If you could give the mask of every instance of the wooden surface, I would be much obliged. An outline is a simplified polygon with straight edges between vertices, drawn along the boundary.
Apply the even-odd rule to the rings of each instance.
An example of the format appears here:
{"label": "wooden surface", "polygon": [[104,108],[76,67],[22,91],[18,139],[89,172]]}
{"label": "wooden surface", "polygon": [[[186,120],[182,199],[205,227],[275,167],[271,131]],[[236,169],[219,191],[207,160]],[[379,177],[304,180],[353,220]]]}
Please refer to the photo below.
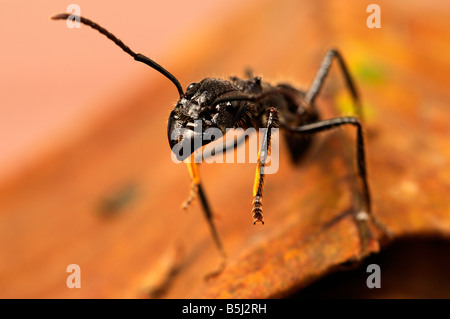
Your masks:
{"label": "wooden surface", "polygon": [[[222,275],[206,282],[202,277],[217,267],[219,258],[197,200],[186,213],[179,207],[190,191],[186,167],[171,162],[166,133],[167,119],[176,98],[176,91],[166,79],[151,81],[144,77],[139,84],[120,96],[110,94],[102,99],[99,107],[110,106],[112,111],[95,121],[75,138],[67,141],[46,157],[35,161],[15,179],[2,184],[0,191],[0,296],[8,298],[131,298],[153,296],[169,298],[259,298],[288,296],[361,257],[358,233],[350,214],[345,214],[353,204],[354,175],[352,163],[354,149],[352,129],[321,135],[300,168],[289,162],[282,143],[279,173],[267,177],[264,193],[265,226],[253,226],[250,212],[254,164],[201,164],[201,174],[228,257],[228,265]],[[287,81],[302,87],[309,85],[326,50],[331,47],[338,47],[348,62],[360,89],[366,113],[367,159],[376,216],[394,232],[394,238],[429,236],[448,239],[450,235],[450,172],[449,85],[450,55],[448,45],[450,13],[448,3],[423,4],[419,1],[381,2],[382,29],[367,29],[366,5],[357,0],[346,2],[266,1],[252,2],[213,25],[203,26],[177,44],[181,51],[168,53],[169,68],[185,86],[206,76],[242,75],[247,66],[269,81]],[[346,110],[348,104],[339,72],[333,71],[323,95],[318,102],[325,115],[332,115],[334,109]],[[66,267],[73,262],[81,266],[82,289],[68,289]],[[414,294],[378,293],[378,297],[424,297],[428,285]],[[431,258],[438,264],[442,251],[449,251],[449,244],[445,241]],[[370,246],[372,252],[383,251],[388,243],[373,241]],[[440,296],[450,297],[449,283],[443,280]],[[411,252],[405,255],[404,266],[413,261]],[[422,265],[415,274],[426,273],[431,270]],[[80,70],[88,79],[90,70]]]}

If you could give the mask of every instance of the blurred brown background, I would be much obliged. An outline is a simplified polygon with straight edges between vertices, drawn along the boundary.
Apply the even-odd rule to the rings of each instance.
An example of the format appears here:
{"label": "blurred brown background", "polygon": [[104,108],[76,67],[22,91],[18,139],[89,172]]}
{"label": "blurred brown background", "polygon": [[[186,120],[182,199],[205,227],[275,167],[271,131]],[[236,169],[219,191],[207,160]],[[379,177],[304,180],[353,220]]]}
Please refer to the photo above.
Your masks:
{"label": "blurred brown background", "polygon": [[[269,82],[287,81],[305,89],[311,82],[326,50],[335,46],[343,53],[359,86],[367,116],[368,164],[376,214],[396,234],[391,246],[381,246],[381,254],[367,261],[381,264],[383,288],[374,292],[365,287],[365,263],[355,272],[328,274],[358,254],[359,240],[351,220],[346,218],[322,232],[324,223],[343,212],[351,204],[349,180],[353,176],[344,163],[354,147],[343,142],[338,133],[322,137],[301,168],[293,167],[281,148],[280,173],[268,177],[265,186],[265,226],[253,226],[250,214],[254,164],[202,165],[201,172],[229,259],[229,266],[223,275],[206,283],[202,277],[217,266],[218,256],[197,201],[184,213],[179,207],[190,191],[186,167],[172,163],[166,135],[167,118],[178,96],[172,84],[158,73],[133,60],[105,38],[89,28],[68,29],[64,21],[49,21],[50,15],[65,11],[70,2],[50,1],[43,3],[21,1],[0,3],[0,35],[3,43],[0,58],[0,298],[124,298],[146,297],[150,288],[167,288],[159,297],[179,298],[200,297],[276,297],[280,296],[377,297],[450,297],[449,259],[450,213],[449,83],[450,59],[450,5],[443,1],[377,1],[381,9],[381,29],[369,29],[366,24],[368,1],[195,1],[77,2],[82,14],[103,25],[136,51],[148,55],[177,76],[184,87],[205,77],[243,76],[248,66]],[[348,111],[348,101],[339,72],[332,72],[320,101],[326,115],[337,106],[341,113]],[[66,288],[66,266],[75,263],[81,266],[82,289]]]}

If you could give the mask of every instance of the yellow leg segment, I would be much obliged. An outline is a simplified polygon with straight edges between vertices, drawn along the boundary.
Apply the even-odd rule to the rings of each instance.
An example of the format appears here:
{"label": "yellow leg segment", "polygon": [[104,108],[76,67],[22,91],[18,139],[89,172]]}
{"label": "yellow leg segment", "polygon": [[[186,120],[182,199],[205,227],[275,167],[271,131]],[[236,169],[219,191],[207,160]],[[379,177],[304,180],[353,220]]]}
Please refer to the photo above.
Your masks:
{"label": "yellow leg segment", "polygon": [[266,129],[267,129],[264,139],[261,145],[261,148],[258,153],[256,171],[253,190],[252,215],[254,224],[258,222],[264,224],[263,218],[262,201],[262,197],[264,178],[264,168],[266,161],[267,157],[270,153],[271,135],[271,129],[276,126],[275,122],[276,116],[276,109],[272,107],[269,113]]}
{"label": "yellow leg segment", "polygon": [[190,161],[186,163],[191,181],[191,189],[190,194],[187,200],[183,202],[182,207],[183,209],[187,209],[188,207],[194,199],[196,194],[198,193],[198,189],[200,182],[200,177],[197,163],[195,163],[194,159],[194,155],[192,154],[190,158]]}
{"label": "yellow leg segment", "polygon": [[264,225],[262,210],[262,192],[264,179],[264,175],[261,169],[264,165],[260,160],[260,150],[257,159],[257,164],[255,177],[253,191],[252,214],[254,224],[260,222]]}
{"label": "yellow leg segment", "polygon": [[200,176],[199,172],[198,165],[194,160],[194,155],[192,154],[189,161],[186,163],[191,181],[191,190],[189,198],[183,203],[182,207],[186,210],[195,197],[197,193],[198,194],[205,216],[207,220],[214,240],[217,247],[218,247],[221,259],[218,269],[211,273],[207,274],[205,279],[209,279],[214,277],[218,275],[222,272],[225,267],[226,263],[226,255],[215,226],[213,220],[212,212],[209,205],[207,200],[206,195],[200,182]]}

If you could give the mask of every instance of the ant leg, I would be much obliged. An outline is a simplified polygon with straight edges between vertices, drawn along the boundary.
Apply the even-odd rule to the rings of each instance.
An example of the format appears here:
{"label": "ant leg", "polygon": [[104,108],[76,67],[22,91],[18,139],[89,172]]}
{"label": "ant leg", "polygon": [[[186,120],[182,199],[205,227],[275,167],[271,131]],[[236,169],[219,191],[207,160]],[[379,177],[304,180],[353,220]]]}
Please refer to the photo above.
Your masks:
{"label": "ant leg", "polygon": [[198,192],[198,190],[200,182],[200,178],[198,169],[198,165],[193,160],[194,156],[192,155],[190,159],[191,159],[191,161],[186,163],[187,165],[188,171],[191,181],[191,188],[190,193],[188,199],[182,203],[182,207],[185,211],[192,202]]}
{"label": "ant leg", "polygon": [[365,227],[365,223],[370,219],[374,222],[375,226],[379,228],[384,234],[389,235],[393,234],[381,222],[376,219],[372,212],[371,203],[371,199],[368,181],[367,178],[365,154],[362,127],[359,120],[354,117],[339,117],[299,126],[297,127],[289,127],[288,130],[303,134],[312,134],[335,128],[339,126],[349,124],[355,126],[357,129],[357,139],[356,143],[357,151],[356,157],[359,177],[361,178],[363,195],[363,209],[357,213],[354,217],[358,225],[361,237],[362,249],[365,253],[367,246],[367,237],[371,237],[370,231]]}
{"label": "ant leg", "polygon": [[202,207],[203,212],[206,218],[213,237],[215,243],[218,249],[221,256],[221,261],[218,269],[213,272],[208,274],[204,279],[208,279],[218,275],[222,272],[225,267],[226,261],[226,255],[215,225],[213,219],[212,212],[204,190],[200,181],[200,177],[197,163],[195,163],[193,154],[191,157],[191,161],[187,163],[189,174],[191,178],[192,184],[191,194],[188,200],[182,205],[185,210],[194,198],[196,193],[199,195]]}
{"label": "ant leg", "polygon": [[332,62],[334,58],[338,61],[340,69],[341,69],[345,79],[347,87],[351,94],[355,107],[355,111],[359,118],[363,118],[362,110],[358,92],[354,83],[351,76],[347,66],[341,54],[336,49],[330,49],[326,54],[316,75],[314,80],[306,94],[305,99],[308,104],[311,105],[313,104],[315,99],[319,93],[324,83],[324,81],[328,74]]}
{"label": "ant leg", "polygon": [[204,155],[203,152],[196,158],[194,159],[198,162],[200,162],[210,158],[210,157],[228,152],[228,151],[233,150],[237,148],[246,141],[248,140],[249,136],[250,135],[244,134],[240,136],[235,140],[231,142],[226,143],[220,151],[219,149],[216,153],[214,149],[210,154]]}
{"label": "ant leg", "polygon": [[215,225],[213,219],[212,212],[209,205],[206,195],[201,184],[199,184],[198,188],[198,192],[201,202],[203,210],[213,237],[215,243],[219,251],[221,259],[218,269],[206,275],[205,279],[209,279],[214,277],[218,275],[222,272],[225,267],[226,263],[226,254],[224,248],[222,244]]}
{"label": "ant leg", "polygon": [[262,205],[262,197],[264,178],[264,171],[265,163],[267,156],[270,151],[271,134],[271,130],[275,125],[276,118],[277,116],[275,108],[271,107],[267,123],[266,131],[264,135],[260,150],[257,157],[257,164],[255,177],[253,191],[252,214],[253,219],[255,225],[258,221],[264,224],[263,218]]}
{"label": "ant leg", "polygon": [[[205,193],[201,184],[198,166],[194,158],[194,154],[192,154],[190,160],[187,164],[189,174],[192,182],[190,196],[182,205],[183,209],[187,209],[190,204],[198,193],[201,202],[202,208],[208,223],[215,243],[221,256],[221,262],[217,270],[207,275],[206,279],[214,277],[220,274],[225,267],[226,261],[226,254],[214,223],[211,209]],[[247,140],[249,136],[246,134],[242,134],[238,139],[233,141],[233,143],[227,143],[222,149],[211,156],[225,152],[238,147]]]}

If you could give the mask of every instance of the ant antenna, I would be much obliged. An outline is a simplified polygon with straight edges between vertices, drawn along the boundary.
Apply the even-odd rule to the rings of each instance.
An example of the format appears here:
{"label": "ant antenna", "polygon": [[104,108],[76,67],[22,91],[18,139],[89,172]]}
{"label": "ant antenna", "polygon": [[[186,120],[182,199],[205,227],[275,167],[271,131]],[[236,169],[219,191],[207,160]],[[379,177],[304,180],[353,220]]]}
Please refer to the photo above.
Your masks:
{"label": "ant antenna", "polygon": [[67,20],[69,17],[74,18],[84,24],[89,26],[104,35],[111,40],[124,51],[133,57],[135,60],[143,63],[158,71],[172,82],[176,87],[181,98],[184,94],[182,87],[179,81],[173,75],[160,65],[154,61],[147,57],[139,53],[134,52],[126,45],[122,41],[116,37],[111,33],[96,23],[88,19],[81,16],[71,15],[73,14],[61,13],[63,14],[58,14],[51,17],[52,20]]}

